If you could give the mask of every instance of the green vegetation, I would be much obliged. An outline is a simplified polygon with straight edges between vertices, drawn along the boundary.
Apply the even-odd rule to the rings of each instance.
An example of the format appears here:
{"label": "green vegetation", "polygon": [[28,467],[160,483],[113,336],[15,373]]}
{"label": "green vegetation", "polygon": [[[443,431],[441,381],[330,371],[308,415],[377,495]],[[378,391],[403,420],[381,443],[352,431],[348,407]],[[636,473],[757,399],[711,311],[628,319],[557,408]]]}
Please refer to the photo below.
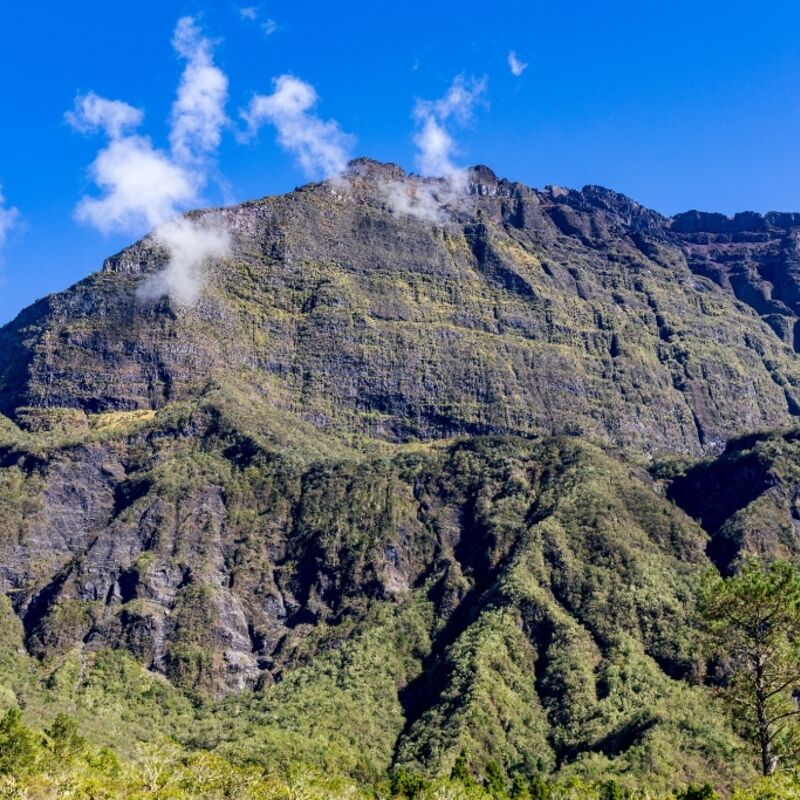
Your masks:
{"label": "green vegetation", "polygon": [[[593,187],[584,193],[534,190],[490,178],[485,192],[470,197],[470,211],[438,226],[388,210],[385,183],[400,178],[392,166],[364,163],[340,196],[321,184],[233,209],[235,254],[210,267],[203,302],[190,310],[167,302],[142,308],[132,301],[138,281],[162,264],[163,250],[149,237],[108,260],[105,269],[54,297],[33,306],[0,331],[0,412],[43,434],[135,428],[135,413],[196,401],[211,382],[251,394],[251,406],[260,417],[283,418],[280,428],[301,448],[306,426],[337,432],[343,438],[371,437],[396,442],[465,435],[576,435],[641,451],[699,454],[752,429],[792,424],[800,375],[792,344],[798,278],[780,229],[759,226],[757,241],[720,239],[720,246],[709,246],[625,197]],[[769,302],[764,276],[770,275],[782,299]],[[404,177],[412,192],[417,179]]]}
{"label": "green vegetation", "polygon": [[771,775],[782,761],[793,765],[798,756],[800,708],[796,696],[800,682],[800,576],[794,566],[786,562],[775,561],[765,567],[753,559],[743,563],[738,574],[725,580],[710,573],[702,589],[699,611],[707,632],[711,655],[719,660],[719,670],[722,674],[722,690],[740,729],[757,745],[763,774]]}
{"label": "green vegetation", "polygon": [[[90,796],[354,797],[367,796],[624,800],[638,796],[708,798],[704,785],[745,798],[758,768],[725,703],[703,685],[703,654],[694,611],[696,588],[708,566],[706,532],[663,493],[685,505],[692,479],[707,499],[707,476],[758,449],[753,465],[789,483],[794,480],[792,433],[764,437],[696,466],[678,460],[652,465],[653,483],[642,464],[577,438],[481,437],[402,445],[300,429],[278,414],[262,419],[248,394],[211,385],[196,403],[174,403],[153,415],[121,414],[83,426],[44,425],[26,430],[8,424],[0,449],[0,553],[10,586],[0,612],[0,711],[7,712],[19,759],[32,759],[30,768],[13,767],[3,785],[8,796],[55,797],[72,786]],[[758,791],[790,792],[788,777],[777,776]],[[781,500],[783,512],[765,526],[791,525],[791,504]],[[52,755],[59,735],[76,754],[59,760]]]}
{"label": "green vegetation", "polygon": [[[139,746],[132,758],[122,759],[107,748],[92,747],[78,734],[74,721],[60,714],[46,730],[35,730],[23,724],[19,710],[13,708],[0,717],[0,798],[11,800],[55,800],[60,797],[81,800],[281,800],[565,800],[719,800],[719,795],[710,784],[677,785],[671,792],[632,792],[614,779],[598,781],[551,778],[518,772],[509,780],[496,761],[489,762],[484,773],[473,772],[459,759],[449,777],[431,779],[399,767],[381,781],[367,785],[298,764],[280,774],[255,764],[238,764],[212,753],[186,750],[167,738]],[[785,771],[732,791],[731,800],[792,800],[800,791],[800,775],[792,771]]]}
{"label": "green vegetation", "polygon": [[[0,799],[211,798],[470,800],[687,800],[797,798],[800,780],[791,768],[796,651],[797,578],[788,563],[800,564],[800,431],[749,432],[796,423],[800,372],[796,349],[798,274],[785,229],[760,218],[757,231],[696,230],[702,217],[669,221],[606,189],[532,191],[478,171],[469,209],[436,226],[387,209],[385,179],[400,180],[397,168],[363,162],[335,192],[320,184],[225,212],[234,240],[231,257],[209,268],[202,300],[193,308],[131,302],[138,282],[164,259],[150,238],[109,259],[103,271],[29,308],[0,334]],[[696,589],[713,564],[699,603]]]}
{"label": "green vegetation", "polygon": [[[756,770],[720,703],[699,684],[701,658],[691,616],[696,586],[706,568],[705,533],[674,505],[654,493],[643,470],[579,439],[480,438],[395,446],[317,434],[293,449],[290,430],[248,415],[246,399],[212,387],[201,403],[171,405],[150,419],[122,417],[120,424],[18,432],[6,446],[0,501],[15,532],[1,540],[5,569],[26,576],[14,598],[22,618],[4,605],[3,708],[22,707],[24,725],[48,731],[59,714],[69,714],[90,751],[111,748],[125,769],[135,769],[143,749],[171,740],[185,769],[201,763],[267,777],[276,788],[300,773],[323,793],[326,778],[344,786],[425,796],[445,792],[542,797],[544,789],[601,798],[706,783],[725,789],[750,782]],[[37,546],[51,519],[81,521],[67,529],[73,540],[53,538],[46,554]]]}

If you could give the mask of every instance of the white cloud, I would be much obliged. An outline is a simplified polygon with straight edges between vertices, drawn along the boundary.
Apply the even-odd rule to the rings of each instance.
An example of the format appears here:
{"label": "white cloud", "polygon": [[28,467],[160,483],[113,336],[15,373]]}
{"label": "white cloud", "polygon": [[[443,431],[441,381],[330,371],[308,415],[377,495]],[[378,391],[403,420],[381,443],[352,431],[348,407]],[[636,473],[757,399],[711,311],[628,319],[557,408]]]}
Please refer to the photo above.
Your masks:
{"label": "white cloud", "polygon": [[226,257],[230,249],[230,236],[220,225],[196,223],[184,217],[177,217],[157,227],[153,234],[155,240],[167,250],[170,259],[164,269],[146,279],[137,289],[137,297],[143,301],[151,301],[167,296],[182,305],[191,306],[198,300],[204,281],[204,269],[210,259]]}
{"label": "white cloud", "polygon": [[423,175],[438,176],[449,178],[455,177],[461,170],[453,164],[451,157],[455,147],[454,141],[440,121],[433,117],[429,117],[422,121],[422,126],[415,136],[414,141],[418,148],[417,164]]}
{"label": "white cloud", "polygon": [[516,77],[520,77],[528,66],[528,64],[519,60],[515,52],[516,51],[510,51],[508,55],[508,63],[512,74]]}
{"label": "white cloud", "polygon": [[385,182],[381,189],[384,198],[395,213],[409,215],[430,223],[439,224],[446,221],[453,209],[465,206],[470,171],[456,165],[453,160],[457,145],[447,126],[453,121],[463,124],[471,118],[475,105],[480,102],[487,88],[487,79],[466,79],[462,76],[457,76],[443,97],[433,101],[417,100],[412,113],[418,127],[413,139],[418,149],[416,164],[423,175],[442,179],[437,181],[423,181],[416,179]]}
{"label": "white cloud", "polygon": [[417,100],[413,115],[419,126],[414,141],[418,148],[417,164],[423,175],[442,176],[455,183],[463,183],[464,171],[453,163],[452,158],[456,150],[455,143],[446,126],[450,118],[464,124],[471,116],[475,105],[486,91],[487,82],[485,78],[479,80],[473,79],[467,80],[462,76],[457,76],[444,96],[434,101]]}
{"label": "white cloud", "polygon": [[253,136],[264,123],[270,123],[277,129],[279,145],[294,154],[302,168],[311,177],[320,176],[330,178],[340,175],[345,169],[353,143],[353,137],[343,132],[337,122],[332,120],[324,121],[310,112],[318,103],[318,96],[313,86],[291,75],[283,75],[274,80],[274,92],[270,95],[255,95],[246,111],[240,112]]}
{"label": "white cloud", "polygon": [[112,139],[118,138],[128,129],[134,129],[140,125],[144,116],[143,111],[119,100],[111,100],[98,96],[93,91],[87,94],[76,97],[74,110],[65,113],[65,120],[77,131],[86,133],[102,130]]}
{"label": "white cloud", "polygon": [[90,175],[103,194],[98,197],[83,197],[76,208],[76,217],[105,233],[116,231],[138,231],[145,226],[154,228],[153,236],[170,254],[164,271],[147,279],[138,293],[141,300],[168,295],[179,303],[194,303],[202,287],[202,267],[208,259],[222,257],[228,250],[229,236],[212,222],[194,222],[176,215],[188,206],[198,202],[211,165],[210,159],[220,142],[222,128],[226,121],[224,106],[227,95],[227,78],[212,62],[210,41],[202,36],[193,19],[185,16],[178,23],[172,43],[179,55],[187,60],[171,115],[170,151],[157,149],[149,137],[131,132],[143,121],[143,112],[121,101],[111,101],[91,93],[76,100],[75,109],[66,115],[67,121],[81,132],[104,131],[109,140],[90,167]]}
{"label": "white cloud", "polygon": [[388,180],[380,187],[387,203],[395,213],[411,216],[433,224],[441,224],[447,220],[448,215],[444,207],[448,200],[446,186],[443,193],[437,192],[436,188],[425,183],[399,180]]}
{"label": "white cloud", "polygon": [[471,78],[467,80],[463,75],[459,75],[455,79],[443,97],[433,101],[418,100],[415,106],[414,115],[416,119],[426,119],[433,116],[443,122],[451,118],[463,123],[471,117],[475,106],[487,89],[487,79],[484,77],[480,79]]}
{"label": "white cloud", "polygon": [[173,45],[178,54],[188,62],[182,76],[177,96],[172,108],[170,141],[173,153],[180,162],[190,162],[215,150],[220,144],[222,127],[226,124],[225,104],[227,100],[228,78],[213,62],[211,41],[201,34],[192,17],[183,17],[178,22],[173,39]]}
{"label": "white cloud", "polygon": [[0,187],[0,248],[4,245],[9,233],[19,222],[19,211],[15,207],[7,207],[1,185]]}
{"label": "white cloud", "polygon": [[466,186],[466,174],[463,168],[457,167],[453,162],[453,156],[456,151],[455,141],[447,129],[447,124],[451,119],[461,123],[468,121],[472,115],[474,107],[481,99],[487,88],[486,78],[466,80],[463,76],[457,76],[443,97],[433,101],[418,100],[412,113],[419,126],[414,141],[418,149],[417,166],[424,175],[445,177],[456,190]]}
{"label": "white cloud", "polygon": [[103,193],[102,197],[84,197],[75,209],[78,220],[90,223],[104,233],[135,230],[144,226],[155,226],[176,213],[180,207],[196,201],[201,187],[201,179],[198,174],[188,171],[174,162],[167,153],[154,148],[149,138],[141,136],[128,136],[113,140],[100,151],[90,168],[90,175]]}
{"label": "white cloud", "polygon": [[[241,19],[251,22],[257,22],[260,14],[258,7],[253,6],[247,7],[240,7],[239,12]],[[262,22],[258,24],[265,37],[273,35],[280,27],[275,19],[271,18],[267,18]]]}

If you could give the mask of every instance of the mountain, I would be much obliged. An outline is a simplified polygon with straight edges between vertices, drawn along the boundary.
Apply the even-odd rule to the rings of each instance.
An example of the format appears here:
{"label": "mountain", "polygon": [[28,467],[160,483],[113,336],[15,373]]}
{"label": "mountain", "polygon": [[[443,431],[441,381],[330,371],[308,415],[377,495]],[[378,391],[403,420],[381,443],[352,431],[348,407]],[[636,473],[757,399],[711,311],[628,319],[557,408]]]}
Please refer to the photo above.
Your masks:
{"label": "mountain", "polygon": [[603,780],[664,789],[698,779],[726,787],[753,775],[753,766],[730,721],[704,683],[692,608],[697,584],[711,563],[729,572],[747,552],[797,558],[800,453],[793,425],[800,410],[798,214],[720,216],[692,211],[669,219],[601,187],[535,190],[474,167],[466,196],[455,197],[443,184],[362,158],[342,180],[303,187],[287,195],[189,215],[224,226],[233,241],[230,255],[209,265],[198,304],[137,301],[136,287],[163,267],[168,255],[152,236],[108,259],[99,273],[30,307],[0,331],[0,619],[0,706],[23,705],[33,724],[68,709],[90,740],[130,755],[135,741],[173,735],[187,748],[287,770],[298,763],[370,783],[391,770],[445,776],[464,758],[471,769]]}

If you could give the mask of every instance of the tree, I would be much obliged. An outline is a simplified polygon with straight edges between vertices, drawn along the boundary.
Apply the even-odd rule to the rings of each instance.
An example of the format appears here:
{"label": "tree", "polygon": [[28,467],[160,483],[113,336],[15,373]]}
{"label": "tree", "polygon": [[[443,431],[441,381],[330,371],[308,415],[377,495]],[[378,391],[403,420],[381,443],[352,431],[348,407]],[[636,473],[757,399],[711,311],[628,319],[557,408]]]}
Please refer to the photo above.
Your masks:
{"label": "tree", "polygon": [[707,783],[702,785],[690,784],[683,789],[674,791],[675,800],[718,800],[719,797],[714,789],[710,784]]}
{"label": "tree", "polygon": [[457,757],[451,772],[451,779],[460,782],[466,786],[471,786],[475,784],[475,780],[469,765],[465,752],[463,750]]}
{"label": "tree", "polygon": [[800,711],[795,695],[800,679],[800,576],[794,566],[779,560],[766,565],[754,560],[747,560],[737,574],[727,580],[715,573],[708,574],[701,588],[698,607],[706,636],[708,655],[715,659],[721,673],[721,689],[745,735],[757,744],[764,776],[773,773],[779,761],[786,761],[795,755],[798,716]]}
{"label": "tree", "polygon": [[393,796],[401,796],[413,800],[424,792],[427,785],[426,779],[421,775],[412,772],[401,766],[394,769],[391,778],[391,791]]}
{"label": "tree", "polygon": [[631,790],[621,785],[616,781],[612,779],[606,781],[599,786],[599,793],[600,800],[630,800],[632,794]]}
{"label": "tree", "polygon": [[488,762],[486,770],[485,787],[487,791],[495,798],[503,798],[507,797],[507,783],[505,774],[499,763],[495,759]]}
{"label": "tree", "polygon": [[58,713],[55,718],[53,723],[47,732],[51,742],[51,748],[58,757],[71,757],[79,753],[85,746],[85,741],[79,734],[76,722],[66,714]]}
{"label": "tree", "polygon": [[27,772],[35,767],[39,751],[39,737],[23,725],[21,713],[19,709],[15,707],[7,711],[0,721],[0,775],[9,773],[13,775],[20,775]]}

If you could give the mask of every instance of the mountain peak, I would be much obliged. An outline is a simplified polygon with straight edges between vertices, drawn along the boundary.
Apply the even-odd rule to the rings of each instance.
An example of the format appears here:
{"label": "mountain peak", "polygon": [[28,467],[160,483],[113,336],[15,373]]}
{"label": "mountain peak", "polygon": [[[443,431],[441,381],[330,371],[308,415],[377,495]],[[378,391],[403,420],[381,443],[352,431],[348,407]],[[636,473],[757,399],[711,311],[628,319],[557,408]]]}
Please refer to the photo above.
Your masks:
{"label": "mountain peak", "polygon": [[368,157],[363,156],[348,161],[346,175],[355,175],[370,179],[399,180],[406,178],[408,174],[399,166],[390,162],[381,162]]}
{"label": "mountain peak", "polygon": [[800,226],[800,213],[770,212],[764,215],[751,211],[740,212],[730,216],[719,213],[701,212],[694,209],[686,212],[678,214],[671,219],[671,230],[682,233],[699,233],[728,234],[765,231],[770,228],[788,229]]}

